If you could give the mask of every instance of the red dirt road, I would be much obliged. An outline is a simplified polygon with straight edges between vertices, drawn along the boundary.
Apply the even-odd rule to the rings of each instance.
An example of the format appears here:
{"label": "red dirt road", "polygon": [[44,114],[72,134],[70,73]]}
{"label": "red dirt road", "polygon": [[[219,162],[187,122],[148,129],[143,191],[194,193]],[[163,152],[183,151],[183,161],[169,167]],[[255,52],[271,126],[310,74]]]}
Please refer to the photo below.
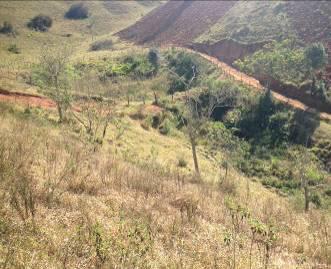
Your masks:
{"label": "red dirt road", "polygon": [[[255,89],[259,91],[263,91],[264,87],[260,83],[259,81],[254,78],[243,73],[235,69],[223,62],[214,57],[186,48],[179,48],[192,53],[198,54],[204,58],[211,62],[223,70],[225,74],[231,77],[235,80],[243,83],[250,86]],[[299,101],[294,99],[289,98],[280,94],[276,92],[272,91],[274,98],[278,100],[295,108],[313,113],[318,111],[314,110],[316,109],[311,108]],[[320,119],[331,121],[331,115],[324,112],[319,113]]]}

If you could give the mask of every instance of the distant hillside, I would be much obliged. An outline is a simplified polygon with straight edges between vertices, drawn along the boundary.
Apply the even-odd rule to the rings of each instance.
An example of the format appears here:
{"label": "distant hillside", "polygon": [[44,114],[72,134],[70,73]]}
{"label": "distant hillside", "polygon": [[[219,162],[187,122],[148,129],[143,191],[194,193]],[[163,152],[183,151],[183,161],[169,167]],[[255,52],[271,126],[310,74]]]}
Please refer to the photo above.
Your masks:
{"label": "distant hillside", "polygon": [[148,42],[161,44],[165,43],[168,44],[170,43],[184,45],[189,43],[194,39],[202,34],[215,24],[235,3],[234,1],[170,1],[154,10],[134,25],[118,33],[123,38],[132,40],[140,44]]}
{"label": "distant hillside", "polygon": [[293,35],[306,42],[319,41],[326,43],[330,42],[331,32],[331,5],[326,1],[291,1],[287,2],[275,1],[245,1],[241,2],[223,1],[170,1],[156,9],[132,26],[117,33],[121,38],[128,39],[137,43],[170,44],[190,46],[219,58],[229,63],[255,51],[268,41],[281,39]]}
{"label": "distant hillside", "polygon": [[[0,34],[0,56],[3,61],[10,61],[33,60],[43,44],[51,44],[57,46],[62,46],[67,43],[75,47],[75,52],[79,53],[79,50],[86,51],[90,43],[94,41],[99,37],[108,37],[112,34],[132,24],[147,13],[160,4],[160,1],[83,1],[89,12],[89,18],[80,20],[72,20],[64,18],[65,13],[73,3],[80,3],[76,1],[0,1],[0,27],[4,22],[8,22],[13,25],[14,29],[17,33],[16,37]],[[50,16],[53,20],[53,24],[47,32],[40,33],[27,28],[26,25],[30,19],[39,14]],[[7,52],[7,48],[12,44],[16,44],[22,53],[16,55]]]}
{"label": "distant hillside", "polygon": [[[272,41],[281,41],[289,38],[294,39],[304,47],[314,42],[322,42],[329,51],[329,64],[322,75],[327,81],[327,88],[330,88],[331,74],[331,4],[326,1],[239,1],[170,1],[157,8],[133,25],[119,32],[118,37],[140,44],[153,45],[164,45],[185,46],[217,58],[231,65],[237,60],[253,54]],[[275,91],[287,97],[295,98],[303,102],[313,98],[320,102],[318,98],[313,97],[308,88],[301,90],[299,83],[292,88],[292,80],[284,81],[268,76],[261,78],[260,74],[251,73],[264,84],[271,85]],[[305,84],[309,78],[304,74],[306,80],[302,79],[300,83]],[[315,108],[320,109],[319,105]],[[274,80],[273,84],[269,83]]]}

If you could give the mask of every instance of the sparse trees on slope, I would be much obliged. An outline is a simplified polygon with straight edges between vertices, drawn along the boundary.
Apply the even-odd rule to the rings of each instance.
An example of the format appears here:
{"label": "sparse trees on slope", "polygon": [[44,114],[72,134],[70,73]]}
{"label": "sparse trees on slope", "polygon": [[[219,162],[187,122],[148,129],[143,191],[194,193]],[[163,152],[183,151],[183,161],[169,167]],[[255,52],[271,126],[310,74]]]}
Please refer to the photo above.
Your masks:
{"label": "sparse trees on slope", "polygon": [[39,86],[42,90],[44,94],[51,98],[56,104],[59,118],[59,122],[62,122],[65,116],[65,113],[70,106],[71,99],[70,88],[70,77],[71,75],[69,65],[69,60],[71,53],[70,49],[67,47],[62,48],[50,49],[49,48],[43,49],[41,53],[39,63],[34,71],[33,76],[34,83]]}
{"label": "sparse trees on slope", "polygon": [[295,173],[296,177],[300,180],[305,202],[304,206],[305,212],[308,212],[310,207],[310,203],[312,200],[312,189],[317,186],[322,182],[323,178],[318,172],[318,167],[315,161],[314,162],[314,157],[312,153],[311,153],[306,149],[302,147],[299,147],[298,150],[292,153],[297,165],[296,164],[296,169]]}
{"label": "sparse trees on slope", "polygon": [[79,115],[72,111],[74,117],[78,120],[78,121],[85,129],[87,134],[92,142],[97,142],[102,144],[107,132],[109,125],[115,113],[115,96],[111,96],[114,98],[105,99],[97,94],[103,92],[103,86],[99,80],[95,77],[89,75],[79,81],[75,86],[85,93],[86,98],[81,104],[82,111]]}

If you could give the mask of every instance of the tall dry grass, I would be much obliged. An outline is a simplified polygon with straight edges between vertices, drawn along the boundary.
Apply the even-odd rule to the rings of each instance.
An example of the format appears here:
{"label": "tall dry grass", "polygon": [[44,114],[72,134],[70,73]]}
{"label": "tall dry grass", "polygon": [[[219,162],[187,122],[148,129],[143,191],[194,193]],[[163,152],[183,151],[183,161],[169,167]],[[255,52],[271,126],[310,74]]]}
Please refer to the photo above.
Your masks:
{"label": "tall dry grass", "polygon": [[151,160],[144,161],[138,160],[129,162],[119,157],[111,150],[97,149],[71,135],[62,126],[58,132],[50,132],[50,126],[38,127],[33,121],[3,120],[1,125],[0,158],[0,265],[4,268],[327,268],[331,265],[330,254],[331,241],[330,234],[330,216],[321,211],[312,210],[309,214],[297,213],[287,201],[253,183],[248,191],[246,179],[233,172],[229,174],[227,184],[199,182],[179,169],[166,168]]}

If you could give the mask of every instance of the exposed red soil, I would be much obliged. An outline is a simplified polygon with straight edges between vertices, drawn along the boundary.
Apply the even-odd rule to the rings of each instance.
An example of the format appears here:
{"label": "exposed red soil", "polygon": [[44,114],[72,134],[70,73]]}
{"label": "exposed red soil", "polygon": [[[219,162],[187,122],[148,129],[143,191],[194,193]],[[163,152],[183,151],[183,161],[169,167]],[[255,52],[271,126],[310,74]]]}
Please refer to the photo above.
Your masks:
{"label": "exposed red soil", "polygon": [[230,64],[232,64],[235,60],[243,58],[248,55],[252,54],[263,47],[267,42],[254,43],[250,44],[241,44],[233,40],[229,39],[225,39],[210,45],[208,44],[200,44],[196,43],[189,46],[187,46],[191,48],[205,54],[211,55],[217,58],[223,62]]}
{"label": "exposed red soil", "polygon": [[132,26],[119,32],[118,34],[121,38],[130,40],[140,44],[148,43],[163,44],[169,44],[186,45],[207,30],[221,18],[235,3],[235,1],[170,1],[165,4],[155,9]]}
{"label": "exposed red soil", "polygon": [[148,114],[157,114],[162,112],[164,110],[160,107],[155,105],[145,105],[144,108],[144,112],[146,112]]}
{"label": "exposed red soil", "polygon": [[307,42],[313,42],[325,40],[329,40],[331,37],[331,26],[330,22],[331,6],[329,1],[287,1],[286,12],[289,18],[290,22],[294,27],[299,37],[303,40]]}
{"label": "exposed red soil", "polygon": [[[50,99],[49,98],[37,95],[19,92],[9,91],[0,88],[0,101],[22,104],[26,106],[33,107],[37,107],[49,109],[54,109],[57,107],[56,106],[55,102]],[[79,107],[73,106],[73,110],[77,112],[81,111]]]}
{"label": "exposed red soil", "polygon": [[56,104],[51,100],[45,97],[43,97],[38,95],[30,94],[19,92],[15,92],[9,91],[2,89],[0,89],[0,101],[4,101],[9,102],[18,103],[33,107],[39,107],[51,109],[52,108],[56,108]]}

